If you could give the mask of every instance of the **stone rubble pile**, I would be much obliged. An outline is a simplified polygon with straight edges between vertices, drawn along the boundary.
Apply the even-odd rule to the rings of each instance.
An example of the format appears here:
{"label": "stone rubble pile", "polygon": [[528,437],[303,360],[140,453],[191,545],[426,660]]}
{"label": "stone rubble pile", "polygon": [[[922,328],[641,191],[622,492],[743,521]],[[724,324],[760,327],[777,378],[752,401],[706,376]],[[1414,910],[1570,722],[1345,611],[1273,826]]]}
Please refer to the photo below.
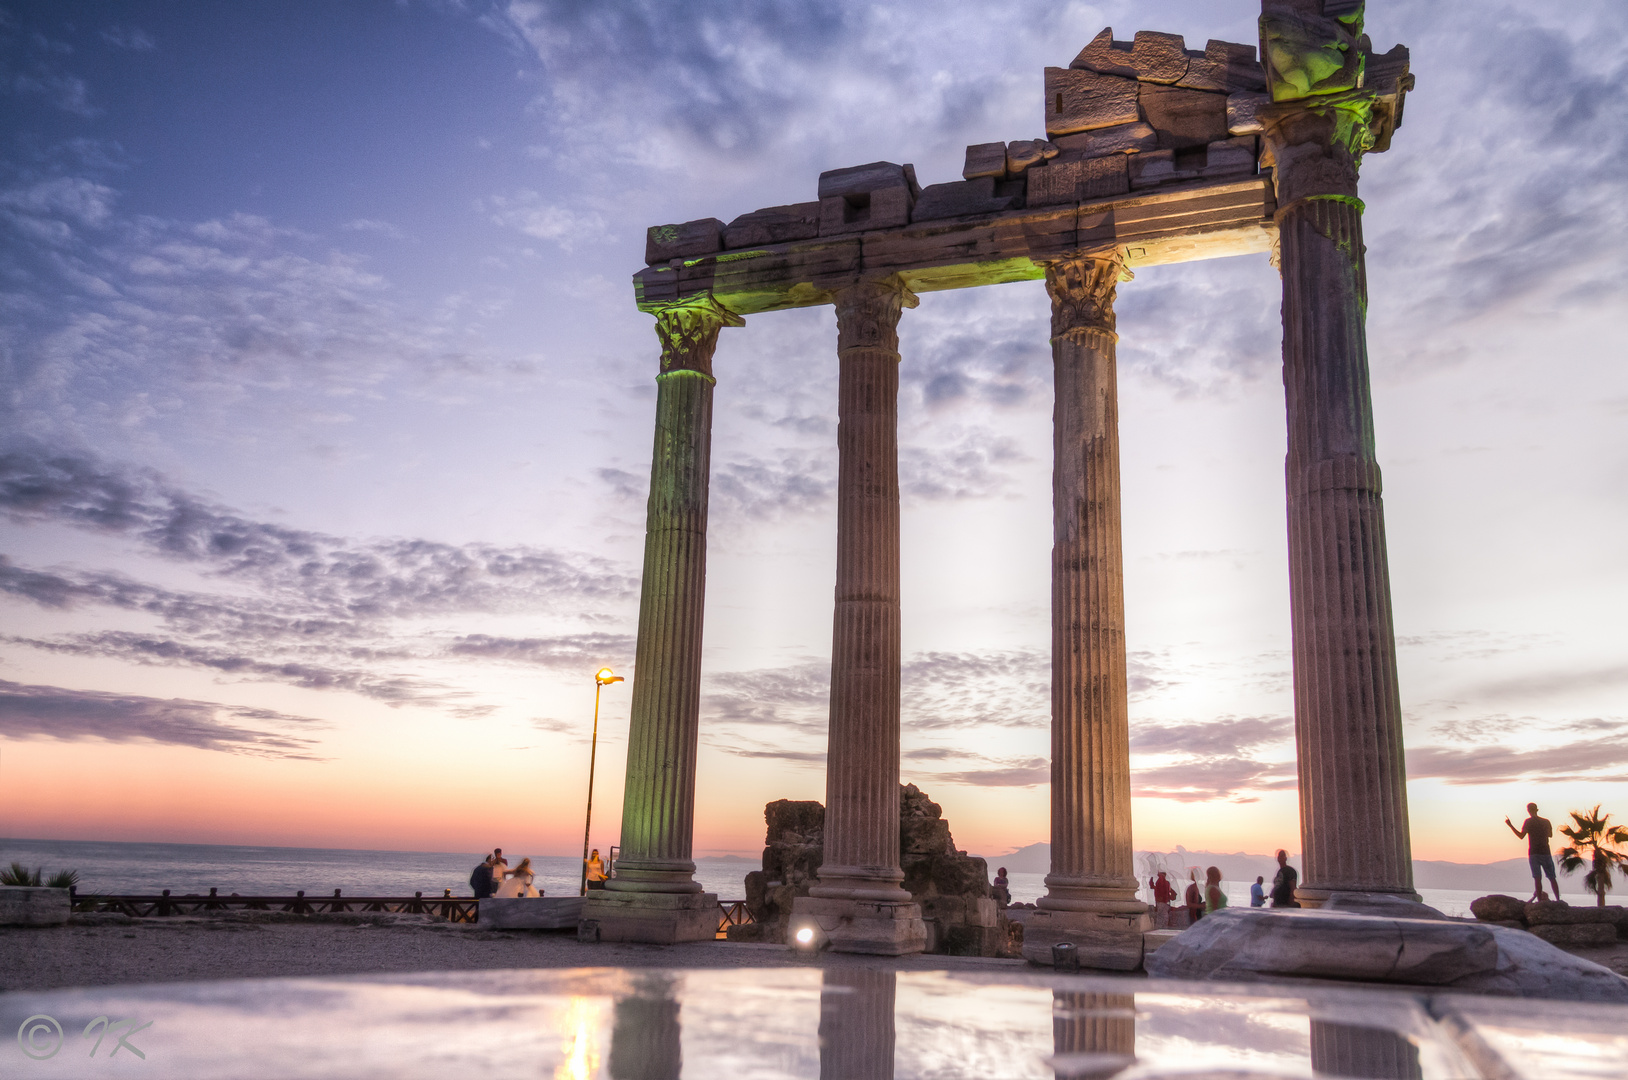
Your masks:
{"label": "stone rubble pile", "polygon": [[1141,30],[1130,42],[1114,40],[1111,28],[1103,30],[1067,67],[1045,69],[1045,138],[968,146],[961,181],[920,187],[913,166],[879,162],[821,173],[816,201],[759,209],[726,224],[715,217],[649,229],[645,261],[653,265],[719,253],[960,217],[1112,197],[1173,182],[1253,174],[1259,171],[1259,109],[1268,102],[1265,75],[1254,46],[1211,40],[1202,51],[1186,49],[1182,36]]}
{"label": "stone rubble pile", "polygon": [[[953,955],[997,956],[1009,951],[1007,941],[1012,932],[992,896],[985,860],[958,850],[939,806],[913,784],[900,787],[900,863],[905,875],[902,885],[920,906],[929,931],[928,951]],[[795,897],[808,895],[824,857],[824,807],[816,801],[777,800],[765,806],[767,830],[761,869],[749,872],[745,878],[746,905],[755,922],[728,928],[729,941],[784,943]]]}
{"label": "stone rubble pile", "polygon": [[1512,929],[1524,929],[1556,946],[1601,946],[1613,944],[1620,940],[1628,941],[1628,907],[1618,905],[1574,907],[1566,903],[1545,900],[1528,902],[1503,894],[1493,894],[1472,900],[1471,910],[1477,920]]}

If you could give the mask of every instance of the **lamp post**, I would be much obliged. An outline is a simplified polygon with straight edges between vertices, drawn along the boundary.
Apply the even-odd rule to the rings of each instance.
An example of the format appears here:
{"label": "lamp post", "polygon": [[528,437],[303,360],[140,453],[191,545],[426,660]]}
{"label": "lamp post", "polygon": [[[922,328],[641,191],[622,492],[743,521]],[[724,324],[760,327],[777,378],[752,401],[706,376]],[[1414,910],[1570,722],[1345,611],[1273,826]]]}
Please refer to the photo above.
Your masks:
{"label": "lamp post", "polygon": [[581,887],[579,895],[586,896],[587,866],[591,822],[593,787],[597,748],[597,724],[601,689],[607,684],[624,681],[622,677],[614,675],[610,668],[600,668],[595,675],[596,688],[587,799],[587,805],[582,858]]}

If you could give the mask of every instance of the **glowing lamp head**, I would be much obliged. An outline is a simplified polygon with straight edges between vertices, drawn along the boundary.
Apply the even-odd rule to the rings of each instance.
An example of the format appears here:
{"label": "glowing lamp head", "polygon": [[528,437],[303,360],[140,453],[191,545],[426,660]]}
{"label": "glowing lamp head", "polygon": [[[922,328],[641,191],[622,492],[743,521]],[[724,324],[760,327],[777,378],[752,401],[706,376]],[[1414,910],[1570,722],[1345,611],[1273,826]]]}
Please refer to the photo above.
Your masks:
{"label": "glowing lamp head", "polygon": [[607,667],[598,670],[595,676],[597,684],[602,685],[606,685],[611,683],[624,681],[622,677],[614,675],[613,670]]}
{"label": "glowing lamp head", "polygon": [[803,927],[796,932],[795,939],[800,946],[808,946],[813,942],[814,933],[811,927]]}

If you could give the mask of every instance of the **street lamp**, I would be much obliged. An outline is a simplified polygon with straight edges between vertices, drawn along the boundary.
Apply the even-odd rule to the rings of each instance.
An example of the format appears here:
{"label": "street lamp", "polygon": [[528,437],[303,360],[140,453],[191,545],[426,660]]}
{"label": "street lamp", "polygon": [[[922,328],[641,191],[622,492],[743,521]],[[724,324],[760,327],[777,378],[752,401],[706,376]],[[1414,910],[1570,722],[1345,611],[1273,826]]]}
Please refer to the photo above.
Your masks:
{"label": "street lamp", "polygon": [[581,887],[579,895],[586,896],[586,878],[591,824],[593,785],[597,747],[597,725],[599,708],[600,692],[605,685],[624,681],[622,677],[614,675],[611,669],[607,667],[598,670],[595,675],[596,689],[588,784],[587,807],[582,858]]}

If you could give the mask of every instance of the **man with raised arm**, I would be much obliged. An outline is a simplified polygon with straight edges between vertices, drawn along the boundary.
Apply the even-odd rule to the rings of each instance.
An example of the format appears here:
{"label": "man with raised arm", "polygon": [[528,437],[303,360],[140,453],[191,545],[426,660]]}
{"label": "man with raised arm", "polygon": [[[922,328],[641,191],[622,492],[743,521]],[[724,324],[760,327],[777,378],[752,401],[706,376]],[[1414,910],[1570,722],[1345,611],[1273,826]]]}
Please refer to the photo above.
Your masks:
{"label": "man with raised arm", "polygon": [[1538,805],[1530,802],[1527,806],[1529,815],[1518,832],[1508,817],[1503,820],[1517,838],[1527,837],[1529,846],[1529,864],[1534,883],[1533,901],[1543,901],[1542,876],[1546,872],[1556,902],[1560,902],[1560,891],[1557,884],[1555,867],[1549,844],[1553,831],[1551,822],[1538,815]]}

